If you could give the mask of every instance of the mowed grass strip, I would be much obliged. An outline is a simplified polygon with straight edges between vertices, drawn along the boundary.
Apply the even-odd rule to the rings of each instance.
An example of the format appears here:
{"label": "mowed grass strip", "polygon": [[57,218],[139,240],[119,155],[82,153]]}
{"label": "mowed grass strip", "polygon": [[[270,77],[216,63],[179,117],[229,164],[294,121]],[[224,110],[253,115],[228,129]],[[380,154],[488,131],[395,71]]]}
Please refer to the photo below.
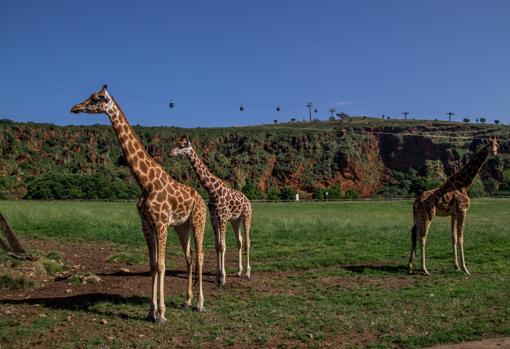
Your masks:
{"label": "mowed grass strip", "polygon": [[[62,331],[62,346],[73,347],[73,341],[93,347],[107,344],[112,347],[151,347],[162,343],[191,346],[226,346],[236,344],[247,347],[284,345],[313,347],[332,344],[348,347],[416,347],[490,337],[510,335],[510,219],[506,214],[510,208],[510,199],[478,199],[472,201],[465,230],[465,248],[468,267],[473,274],[470,278],[452,269],[449,218],[436,217],[430,232],[427,247],[430,277],[404,275],[410,245],[411,201],[379,202],[279,203],[255,203],[252,236],[252,272],[270,272],[267,277],[271,292],[251,291],[232,289],[206,296],[208,312],[201,314],[178,309],[183,295],[169,296],[167,300],[169,324],[162,329],[141,321],[147,309],[148,299],[146,294],[132,302],[96,304],[87,309],[75,312],[51,309],[44,310],[54,322],[42,325],[39,321],[13,323],[13,319],[0,320],[0,335],[8,345],[20,340],[26,346],[52,337],[37,329],[67,326],[66,316],[81,318],[103,316],[116,328],[114,341],[106,339],[112,331],[106,326],[89,329],[94,336],[86,339],[80,337],[80,332]],[[60,240],[105,241],[138,247],[145,245],[134,203],[117,203],[0,201],[0,209],[22,236],[54,238]],[[175,234],[170,232],[169,253],[181,253]],[[230,230],[227,253],[235,254],[235,241]],[[37,338],[19,338],[20,333],[29,333],[33,325],[38,334]],[[124,336],[135,325],[145,337]],[[213,235],[208,221],[206,246],[213,247]]]}

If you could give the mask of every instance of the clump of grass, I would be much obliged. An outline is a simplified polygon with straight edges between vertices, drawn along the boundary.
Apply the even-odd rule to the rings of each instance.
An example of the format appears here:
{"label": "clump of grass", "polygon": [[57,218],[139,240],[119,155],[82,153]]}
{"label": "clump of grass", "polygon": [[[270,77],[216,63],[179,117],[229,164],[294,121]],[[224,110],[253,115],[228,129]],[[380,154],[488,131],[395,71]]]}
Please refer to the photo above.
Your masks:
{"label": "clump of grass", "polygon": [[67,279],[70,283],[75,284],[83,283],[94,284],[99,283],[101,280],[98,276],[92,273],[78,273],[71,276]]}
{"label": "clump of grass", "polygon": [[145,257],[143,254],[135,253],[123,252],[119,252],[109,257],[107,261],[110,262],[131,265],[141,264],[145,262]]}
{"label": "clump of grass", "polygon": [[56,251],[51,251],[45,256],[49,259],[53,260],[58,261],[62,259],[60,252]]}
{"label": "clump of grass", "polygon": [[44,267],[46,271],[49,275],[54,275],[60,272],[67,270],[67,266],[62,262],[58,261],[54,259],[46,258],[41,258],[40,262]]}
{"label": "clump of grass", "polygon": [[69,282],[73,284],[77,284],[81,283],[81,280],[80,275],[76,274],[71,276],[66,280]]}
{"label": "clump of grass", "polygon": [[14,278],[8,275],[1,275],[0,278],[0,288],[12,290],[16,290],[21,289],[30,288],[34,286],[34,282],[24,277],[14,277]]}

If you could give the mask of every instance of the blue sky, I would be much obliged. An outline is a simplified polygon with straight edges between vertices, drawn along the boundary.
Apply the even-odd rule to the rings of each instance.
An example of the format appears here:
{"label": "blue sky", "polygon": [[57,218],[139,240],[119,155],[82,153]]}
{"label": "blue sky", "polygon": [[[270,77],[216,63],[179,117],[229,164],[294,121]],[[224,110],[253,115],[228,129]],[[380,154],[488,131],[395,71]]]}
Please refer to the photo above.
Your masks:
{"label": "blue sky", "polygon": [[[71,115],[69,109],[106,83],[133,124],[196,127],[257,124],[307,117],[306,103],[312,101],[318,109],[317,117],[327,119],[329,108],[357,115],[401,117],[401,112],[408,110],[412,118],[445,118],[448,111],[456,112],[456,119],[485,116],[491,121],[497,118],[506,123],[510,123],[510,2],[505,0],[478,1],[450,0],[411,1],[407,0],[311,1],[135,1],[24,1],[2,0],[0,6],[0,117],[9,117],[15,120],[69,124],[108,123],[105,115]],[[167,107],[170,100],[176,101],[174,110]]]}

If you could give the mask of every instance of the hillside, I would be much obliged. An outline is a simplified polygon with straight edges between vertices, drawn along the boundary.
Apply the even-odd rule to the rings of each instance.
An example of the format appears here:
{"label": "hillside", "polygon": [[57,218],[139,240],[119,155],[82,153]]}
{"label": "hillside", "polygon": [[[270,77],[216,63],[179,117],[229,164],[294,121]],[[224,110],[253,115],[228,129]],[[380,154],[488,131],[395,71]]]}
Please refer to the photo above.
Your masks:
{"label": "hillside", "polygon": [[[339,121],[305,123],[301,122],[233,128],[203,128],[187,129],[171,127],[134,127],[151,155],[165,167],[173,177],[199,188],[197,179],[187,159],[176,159],[169,156],[170,150],[178,136],[187,135],[215,174],[229,182],[233,187],[244,190],[252,198],[291,198],[295,192],[300,192],[302,197],[328,198],[364,196],[400,196],[411,195],[436,184],[461,166],[484,141],[472,137],[488,137],[495,134],[503,140],[499,157],[489,159],[473,189],[479,196],[483,192],[500,195],[510,191],[510,126],[421,121],[385,120],[359,117]],[[110,126],[58,126],[46,124],[20,123],[4,120],[0,122],[0,198],[29,198],[40,199],[61,198],[106,199],[124,199],[138,197],[138,188],[127,167],[113,130]]]}

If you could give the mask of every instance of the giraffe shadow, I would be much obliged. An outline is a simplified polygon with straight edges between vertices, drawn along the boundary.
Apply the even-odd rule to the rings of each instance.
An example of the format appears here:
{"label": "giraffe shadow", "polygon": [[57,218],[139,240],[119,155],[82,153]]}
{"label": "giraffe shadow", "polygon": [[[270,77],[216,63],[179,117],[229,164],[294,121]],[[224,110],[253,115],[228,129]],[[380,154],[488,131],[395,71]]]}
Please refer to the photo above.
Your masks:
{"label": "giraffe shadow", "polygon": [[[150,301],[148,297],[136,296],[125,297],[117,294],[97,293],[91,293],[87,294],[82,294],[65,297],[30,298],[28,299],[1,299],[0,304],[6,304],[15,305],[24,304],[33,305],[37,304],[48,308],[57,310],[84,311],[89,313],[103,316],[105,315],[118,317],[122,319],[142,320],[144,318],[132,316],[127,314],[108,311],[102,311],[95,308],[96,304],[108,302],[117,305],[124,304],[141,306],[142,305],[148,305]],[[177,304],[169,304],[173,307],[177,307]]]}
{"label": "giraffe shadow", "polygon": [[[151,275],[150,271],[131,272],[121,271],[117,271],[112,273],[97,273],[98,276],[129,277],[150,277]],[[168,270],[168,268],[165,272],[165,276],[175,277],[185,279],[187,279],[187,272],[182,270]],[[207,272],[203,272],[202,275],[205,276],[211,276],[215,277],[216,275],[215,273]],[[212,283],[216,282],[208,279],[203,279],[203,282]]]}
{"label": "giraffe shadow", "polygon": [[383,265],[363,264],[361,265],[345,265],[341,267],[344,269],[356,273],[364,273],[372,271],[396,274],[407,274],[407,266],[401,265]]}

